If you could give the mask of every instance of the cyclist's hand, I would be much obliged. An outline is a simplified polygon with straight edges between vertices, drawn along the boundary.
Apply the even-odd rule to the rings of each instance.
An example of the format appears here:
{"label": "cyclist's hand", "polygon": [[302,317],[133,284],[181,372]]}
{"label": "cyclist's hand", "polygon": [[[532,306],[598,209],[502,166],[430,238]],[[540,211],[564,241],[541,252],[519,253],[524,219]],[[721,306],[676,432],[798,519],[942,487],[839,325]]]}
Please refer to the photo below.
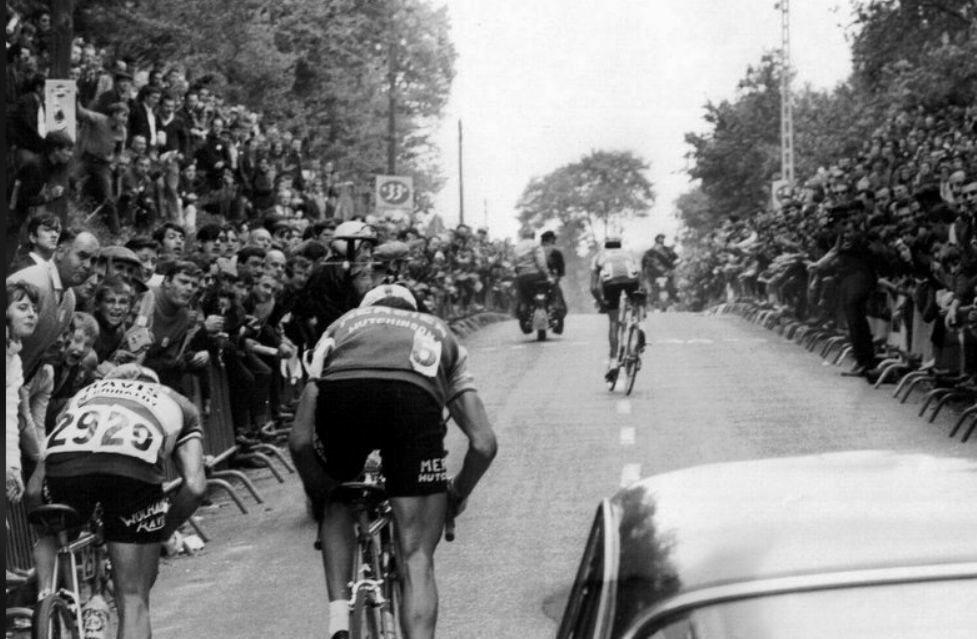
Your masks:
{"label": "cyclist's hand", "polygon": [[447,496],[448,498],[447,510],[448,520],[452,520],[463,512],[467,506],[467,497],[462,497],[458,492],[453,479],[448,482]]}
{"label": "cyclist's hand", "polygon": [[25,487],[19,470],[7,468],[6,473],[6,497],[9,502],[19,502],[24,493]]}

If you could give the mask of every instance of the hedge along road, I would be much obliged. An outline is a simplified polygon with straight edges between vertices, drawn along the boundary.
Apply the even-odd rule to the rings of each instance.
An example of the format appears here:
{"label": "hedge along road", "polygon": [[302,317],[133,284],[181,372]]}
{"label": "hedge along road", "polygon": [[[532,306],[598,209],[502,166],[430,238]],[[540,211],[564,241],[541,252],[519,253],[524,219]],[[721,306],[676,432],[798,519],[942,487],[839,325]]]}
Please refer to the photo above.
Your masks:
{"label": "hedge along road", "polygon": [[[438,547],[437,570],[441,604],[438,635],[445,637],[515,638],[553,636],[598,501],[637,477],[708,462],[844,450],[886,448],[977,457],[977,447],[948,440],[953,414],[949,409],[932,425],[916,417],[917,398],[902,406],[890,397],[891,385],[877,391],[861,379],[840,377],[838,368],[823,365],[815,354],[733,315],[651,314],[645,323],[650,342],[632,396],[608,392],[601,380],[606,353],[606,317],[598,315],[569,316],[566,333],[541,343],[521,334],[512,320],[487,326],[465,337],[480,391],[499,437],[500,453],[457,524],[457,540]],[[297,478],[290,474],[283,485],[261,470],[250,472],[267,502],[261,506],[244,497],[252,513],[242,515],[217,492],[217,506],[201,510],[202,521],[213,539],[197,556],[166,559],[152,597],[154,635],[163,639],[199,636],[218,638],[325,637],[328,621],[324,580],[319,555],[311,548],[315,534]],[[448,465],[452,473],[460,466],[465,441],[454,426],[449,426]]]}

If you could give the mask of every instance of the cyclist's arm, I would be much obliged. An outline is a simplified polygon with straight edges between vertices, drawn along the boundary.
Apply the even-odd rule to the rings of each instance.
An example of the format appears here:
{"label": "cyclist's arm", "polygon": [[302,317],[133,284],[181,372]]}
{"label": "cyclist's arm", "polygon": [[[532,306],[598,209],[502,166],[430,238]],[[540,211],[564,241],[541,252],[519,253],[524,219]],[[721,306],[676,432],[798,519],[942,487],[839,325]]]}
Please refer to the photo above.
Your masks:
{"label": "cyclist's arm", "polygon": [[206,479],[203,460],[203,445],[201,437],[193,437],[183,441],[174,451],[174,457],[182,482],[176,492],[171,498],[171,506],[167,514],[166,527],[167,536],[178,529],[196,510],[203,500],[206,490]]}
{"label": "cyclist's arm", "polygon": [[489,467],[497,452],[497,441],[483,404],[476,391],[470,390],[459,394],[448,403],[448,409],[453,419],[468,439],[469,443],[461,470],[453,479],[452,488],[459,502],[463,502],[471,493],[483,475]]}

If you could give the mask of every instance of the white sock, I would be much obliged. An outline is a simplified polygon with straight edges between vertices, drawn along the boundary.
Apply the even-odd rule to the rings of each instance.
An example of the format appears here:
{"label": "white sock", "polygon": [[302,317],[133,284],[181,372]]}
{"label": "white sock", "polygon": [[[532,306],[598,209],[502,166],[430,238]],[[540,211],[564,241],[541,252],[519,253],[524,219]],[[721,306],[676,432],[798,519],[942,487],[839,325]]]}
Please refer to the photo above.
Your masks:
{"label": "white sock", "polygon": [[329,601],[329,635],[331,636],[337,632],[343,630],[349,631],[349,603],[345,600],[338,601]]}

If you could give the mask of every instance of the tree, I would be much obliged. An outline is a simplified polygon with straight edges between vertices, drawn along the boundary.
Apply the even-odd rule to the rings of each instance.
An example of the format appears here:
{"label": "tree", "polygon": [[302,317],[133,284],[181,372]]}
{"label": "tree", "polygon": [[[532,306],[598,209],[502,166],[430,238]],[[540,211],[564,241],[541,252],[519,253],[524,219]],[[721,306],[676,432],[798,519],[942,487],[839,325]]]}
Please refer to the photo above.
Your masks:
{"label": "tree", "polygon": [[523,227],[540,228],[548,223],[557,222],[564,236],[594,248],[606,234],[620,232],[622,222],[627,219],[646,216],[654,204],[655,196],[652,183],[644,176],[650,165],[628,151],[594,151],[577,162],[564,166],[541,178],[533,178],[524,191],[517,205],[520,221]]}
{"label": "tree", "polygon": [[91,0],[80,7],[76,21],[81,33],[96,34],[119,55],[140,64],[180,62],[191,72],[190,82],[208,80],[220,90],[228,102],[244,104],[278,125],[310,138],[312,155],[337,162],[345,177],[361,185],[371,184],[374,174],[386,172],[390,105],[394,105],[398,173],[414,176],[419,207],[430,206],[433,194],[445,182],[435,159],[433,133],[449,97],[457,54],[451,42],[446,7],[433,7],[423,0],[185,0]]}
{"label": "tree", "polygon": [[759,66],[748,68],[746,77],[739,83],[736,101],[723,101],[718,104],[706,103],[704,119],[711,127],[711,131],[703,134],[687,133],[684,140],[693,148],[686,156],[695,162],[689,173],[693,179],[701,180],[701,189],[711,201],[712,209],[725,215],[747,216],[764,205],[770,182],[780,168],[780,132],[779,128],[780,110],[779,86],[780,78],[778,64],[773,54],[765,54]]}
{"label": "tree", "polygon": [[853,81],[859,89],[872,92],[885,88],[887,67],[898,61],[914,66],[925,54],[928,47],[941,42],[960,44],[974,36],[974,23],[977,18],[977,7],[973,0],[854,0],[854,33],[852,37]]}

